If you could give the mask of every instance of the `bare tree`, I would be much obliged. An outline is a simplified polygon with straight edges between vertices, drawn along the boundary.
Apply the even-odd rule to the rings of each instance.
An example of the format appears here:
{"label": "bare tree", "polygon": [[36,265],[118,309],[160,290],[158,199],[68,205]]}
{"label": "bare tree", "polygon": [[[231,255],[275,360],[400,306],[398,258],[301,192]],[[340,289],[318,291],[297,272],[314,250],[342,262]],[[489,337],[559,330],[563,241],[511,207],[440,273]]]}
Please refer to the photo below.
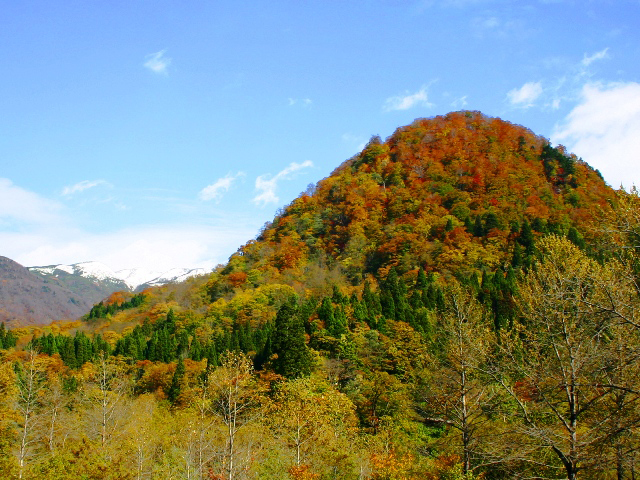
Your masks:
{"label": "bare tree", "polygon": [[91,436],[98,439],[101,449],[105,452],[113,437],[119,433],[127,418],[127,402],[130,391],[130,382],[115,360],[101,353],[95,364],[96,370],[92,379],[86,387],[85,392],[85,400],[88,404],[88,431]]}
{"label": "bare tree", "polygon": [[615,294],[619,301],[629,306],[638,300],[629,276],[621,275],[617,264],[601,265],[592,260],[566,239],[552,236],[545,239],[538,245],[544,256],[519,285],[522,322],[516,336],[503,336],[499,369],[495,377],[510,396],[522,421],[519,431],[524,442],[538,447],[539,454],[523,458],[541,474],[556,474],[561,470],[571,480],[583,475],[591,478],[599,471],[611,467],[612,459],[602,453],[611,442],[629,432],[639,424],[638,405],[640,394],[638,387],[638,331],[625,322],[621,322],[618,313],[600,307],[613,301],[611,295]]}
{"label": "bare tree", "polygon": [[[220,419],[225,427],[225,448],[222,457],[222,465],[226,479],[231,480],[238,477],[238,472],[248,466],[249,453],[242,458],[240,446],[238,443],[239,433],[258,418],[259,413],[255,380],[252,374],[253,370],[251,359],[243,354],[230,351],[221,356],[221,366],[212,372],[208,379],[209,388],[211,389],[213,401],[212,410]],[[248,453],[249,449],[245,448],[244,453]]]}
{"label": "bare tree", "polygon": [[[499,392],[491,378],[485,373],[484,368],[490,356],[494,337],[481,306],[471,294],[454,284],[446,294],[446,309],[438,320],[437,343],[430,362],[423,375],[424,381],[418,391],[419,411],[423,414],[425,422],[444,425],[454,433],[453,441],[462,461],[462,469],[464,474],[481,467],[485,467],[505,460],[504,455],[492,455],[489,443],[494,443],[498,434],[491,426],[491,413],[495,412],[499,399]],[[441,443],[449,443],[452,436],[446,436]]]}
{"label": "bare tree", "polygon": [[27,356],[24,364],[19,364],[16,372],[17,388],[16,408],[19,413],[19,441],[16,454],[19,467],[18,478],[22,478],[29,458],[33,456],[40,445],[38,433],[42,423],[42,419],[40,415],[41,405],[41,393],[44,388],[46,380],[44,369],[37,351],[33,348],[28,348],[26,352]]}

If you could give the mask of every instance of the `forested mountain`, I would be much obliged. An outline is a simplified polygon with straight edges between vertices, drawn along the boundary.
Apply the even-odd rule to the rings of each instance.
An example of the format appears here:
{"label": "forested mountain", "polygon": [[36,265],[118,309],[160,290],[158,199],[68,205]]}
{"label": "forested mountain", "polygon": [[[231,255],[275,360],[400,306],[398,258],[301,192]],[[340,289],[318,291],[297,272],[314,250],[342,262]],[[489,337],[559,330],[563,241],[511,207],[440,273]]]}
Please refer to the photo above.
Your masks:
{"label": "forested mountain", "polygon": [[0,472],[24,478],[340,478],[379,479],[634,478],[638,473],[640,410],[638,291],[640,214],[638,194],[612,190],[587,163],[522,127],[475,112],[457,112],[402,127],[384,142],[375,136],[363,150],[299,196],[209,277],[195,277],[181,284],[151,288],[139,294],[117,293],[93,307],[81,322],[0,331],[2,358],[0,365]]}

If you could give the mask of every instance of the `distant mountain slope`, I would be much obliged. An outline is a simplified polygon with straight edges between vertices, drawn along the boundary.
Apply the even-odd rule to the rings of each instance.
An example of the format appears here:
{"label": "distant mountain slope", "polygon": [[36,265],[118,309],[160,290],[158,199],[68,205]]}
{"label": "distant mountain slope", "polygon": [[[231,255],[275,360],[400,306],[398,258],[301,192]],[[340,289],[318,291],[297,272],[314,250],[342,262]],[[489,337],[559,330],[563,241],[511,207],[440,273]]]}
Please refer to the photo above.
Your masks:
{"label": "distant mountain slope", "polygon": [[54,278],[71,289],[85,295],[91,295],[92,288],[100,291],[99,297],[94,301],[98,301],[116,291],[140,291],[150,286],[156,286],[174,282],[179,282],[192,276],[206,274],[207,270],[200,268],[193,269],[185,268],[175,268],[166,272],[152,271],[140,269],[127,269],[115,271],[103,263],[97,262],[83,262],[69,265],[57,265],[29,267],[29,271],[45,278]]}
{"label": "distant mountain slope", "polygon": [[98,262],[86,262],[70,265],[56,265],[26,268],[6,257],[0,257],[0,321],[12,326],[36,324],[46,324],[62,319],[74,320],[88,313],[92,306],[118,291],[140,291],[151,286],[158,286],[181,281],[193,276],[208,273],[203,269],[173,269],[162,274],[137,270],[124,270],[115,272],[105,265]]}
{"label": "distant mountain slope", "polygon": [[11,259],[0,256],[0,321],[9,325],[28,324],[48,324],[55,320],[68,319],[76,319],[89,311],[94,299],[79,294],[67,288],[62,284],[51,279],[46,279],[32,273],[26,268]]}

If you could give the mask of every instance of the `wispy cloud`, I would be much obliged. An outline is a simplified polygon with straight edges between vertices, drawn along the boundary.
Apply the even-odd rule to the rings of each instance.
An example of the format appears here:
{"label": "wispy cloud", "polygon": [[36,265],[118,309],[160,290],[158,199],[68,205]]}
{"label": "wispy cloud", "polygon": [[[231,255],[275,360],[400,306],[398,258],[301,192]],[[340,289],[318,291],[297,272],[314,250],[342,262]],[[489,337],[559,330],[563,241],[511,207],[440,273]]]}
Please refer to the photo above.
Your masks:
{"label": "wispy cloud", "polygon": [[62,205],[47,199],[13,184],[10,179],[0,178],[0,227],[10,227],[16,223],[25,224],[29,224],[39,226],[47,224],[57,223],[61,221],[60,213]]}
{"label": "wispy cloud", "polygon": [[205,201],[214,200],[218,202],[226,192],[228,192],[235,180],[245,175],[245,172],[239,172],[234,175],[230,173],[223,177],[217,180],[212,184],[207,186],[200,191],[199,196],[200,199]]}
{"label": "wispy cloud", "polygon": [[510,103],[514,106],[525,108],[528,108],[534,105],[534,103],[540,96],[543,92],[543,90],[541,82],[527,82],[522,87],[511,90],[507,93],[507,97]]}
{"label": "wispy cloud", "polygon": [[560,125],[556,126],[552,138],[554,142],[561,142],[595,168],[599,169],[608,183],[615,188],[623,185],[628,189],[632,184],[640,185],[640,135],[640,83],[631,82],[607,84],[593,83],[584,85],[579,102]]}
{"label": "wispy cloud", "polygon": [[355,135],[351,133],[344,133],[341,137],[343,142],[354,145],[356,145],[357,151],[361,151],[366,145],[367,137],[360,135]]}
{"label": "wispy cloud", "polygon": [[409,93],[408,91],[403,95],[399,95],[387,98],[385,101],[383,108],[385,112],[401,110],[407,110],[416,106],[421,106],[429,108],[434,105],[428,101],[428,86],[423,86],[421,89],[414,93]]}
{"label": "wispy cloud", "polygon": [[608,58],[608,52],[609,48],[607,47],[600,51],[593,54],[593,55],[589,56],[585,53],[582,61],[581,64],[586,67],[588,66],[595,61],[603,59]]}
{"label": "wispy cloud", "polygon": [[84,261],[99,261],[116,270],[128,268],[141,268],[164,271],[177,267],[190,268],[199,267],[209,269],[218,264],[226,261],[237,248],[255,235],[260,226],[243,218],[227,219],[216,225],[173,224],[145,225],[97,234],[87,232],[77,228],[69,228],[8,232],[0,230],[0,248],[3,254],[25,266],[47,265],[64,263],[69,264]]}
{"label": "wispy cloud", "polygon": [[150,54],[146,56],[146,60],[143,65],[144,67],[157,74],[167,75],[169,67],[171,63],[171,58],[165,57],[166,50],[162,50],[157,52]]}
{"label": "wispy cloud", "polygon": [[487,32],[495,32],[499,30],[502,25],[502,23],[498,17],[490,16],[492,17],[477,17],[471,20],[471,26],[474,31],[476,36],[483,36]]}
{"label": "wispy cloud", "polygon": [[64,263],[68,264],[91,260],[103,262],[116,270],[126,268],[140,267],[152,270],[166,270],[176,267],[197,267],[210,268],[226,260],[241,244],[254,237],[260,225],[260,221],[239,215],[230,216],[222,213],[215,217],[209,216],[206,222],[167,223],[152,225],[138,224],[134,227],[107,232],[89,232],[77,224],[72,217],[73,213],[62,204],[15,185],[8,179],[0,177],[0,253],[26,266],[45,265]]}
{"label": "wispy cloud", "polygon": [[467,99],[466,95],[459,98],[457,98],[451,102],[451,107],[455,108],[457,109],[462,108],[468,105]]}
{"label": "wispy cloud", "polygon": [[101,185],[109,185],[109,183],[103,180],[95,180],[91,181],[89,180],[85,180],[75,184],[71,186],[66,186],[63,188],[62,195],[67,196],[71,195],[75,193],[79,193],[94,187]]}
{"label": "wispy cloud", "polygon": [[534,106],[546,109],[556,110],[567,103],[578,103],[583,97],[583,89],[586,85],[596,83],[593,79],[592,63],[609,58],[609,46],[590,55],[585,53],[582,59],[571,61],[566,58],[559,56],[548,57],[541,62],[545,70],[554,71],[555,75],[546,75],[541,80],[528,82],[519,88],[515,88],[507,93],[506,98],[510,106],[518,108],[529,108]]}
{"label": "wispy cloud", "polygon": [[294,106],[296,105],[304,107],[308,107],[312,105],[313,101],[309,98],[297,99],[293,98],[289,97],[291,98],[288,98],[288,105],[290,106]]}
{"label": "wispy cloud", "polygon": [[277,203],[279,199],[276,192],[278,182],[291,178],[294,173],[306,168],[312,167],[313,163],[309,160],[302,163],[293,162],[287,167],[272,177],[269,175],[262,175],[256,178],[255,187],[259,193],[253,198],[253,202],[257,205],[264,206],[270,203]]}

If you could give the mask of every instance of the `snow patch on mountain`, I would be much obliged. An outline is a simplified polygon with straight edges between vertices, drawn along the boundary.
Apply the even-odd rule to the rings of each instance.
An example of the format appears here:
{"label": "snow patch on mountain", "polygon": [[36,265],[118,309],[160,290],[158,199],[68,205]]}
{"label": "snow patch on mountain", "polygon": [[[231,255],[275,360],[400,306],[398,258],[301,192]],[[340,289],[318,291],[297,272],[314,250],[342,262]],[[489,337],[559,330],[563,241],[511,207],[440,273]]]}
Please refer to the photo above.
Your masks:
{"label": "snow patch on mountain", "polygon": [[181,282],[189,278],[194,276],[206,274],[206,270],[202,268],[191,269],[185,268],[174,268],[146,282],[144,282],[150,286],[162,285],[168,283]]}
{"label": "snow patch on mountain", "polygon": [[107,280],[116,279],[121,280],[113,270],[105,264],[98,262],[80,262],[82,263],[77,263],[70,266],[73,270],[69,273],[74,273],[86,277],[94,278],[100,280]]}
{"label": "snow patch on mountain", "polygon": [[124,281],[130,289],[135,290],[138,286],[143,285],[156,278],[162,273],[157,271],[152,271],[141,269],[131,268],[133,269],[125,269],[117,271],[116,275]]}
{"label": "snow patch on mountain", "polygon": [[106,265],[100,262],[81,262],[76,264],[66,265],[57,265],[29,267],[30,271],[46,275],[56,275],[56,271],[64,272],[68,274],[81,276],[85,278],[93,279],[104,282],[123,283],[132,291],[136,290],[139,286],[156,286],[170,283],[183,281],[192,276],[201,275],[208,273],[206,269],[200,268],[191,269],[187,268],[174,268],[165,272],[132,268],[115,271]]}

